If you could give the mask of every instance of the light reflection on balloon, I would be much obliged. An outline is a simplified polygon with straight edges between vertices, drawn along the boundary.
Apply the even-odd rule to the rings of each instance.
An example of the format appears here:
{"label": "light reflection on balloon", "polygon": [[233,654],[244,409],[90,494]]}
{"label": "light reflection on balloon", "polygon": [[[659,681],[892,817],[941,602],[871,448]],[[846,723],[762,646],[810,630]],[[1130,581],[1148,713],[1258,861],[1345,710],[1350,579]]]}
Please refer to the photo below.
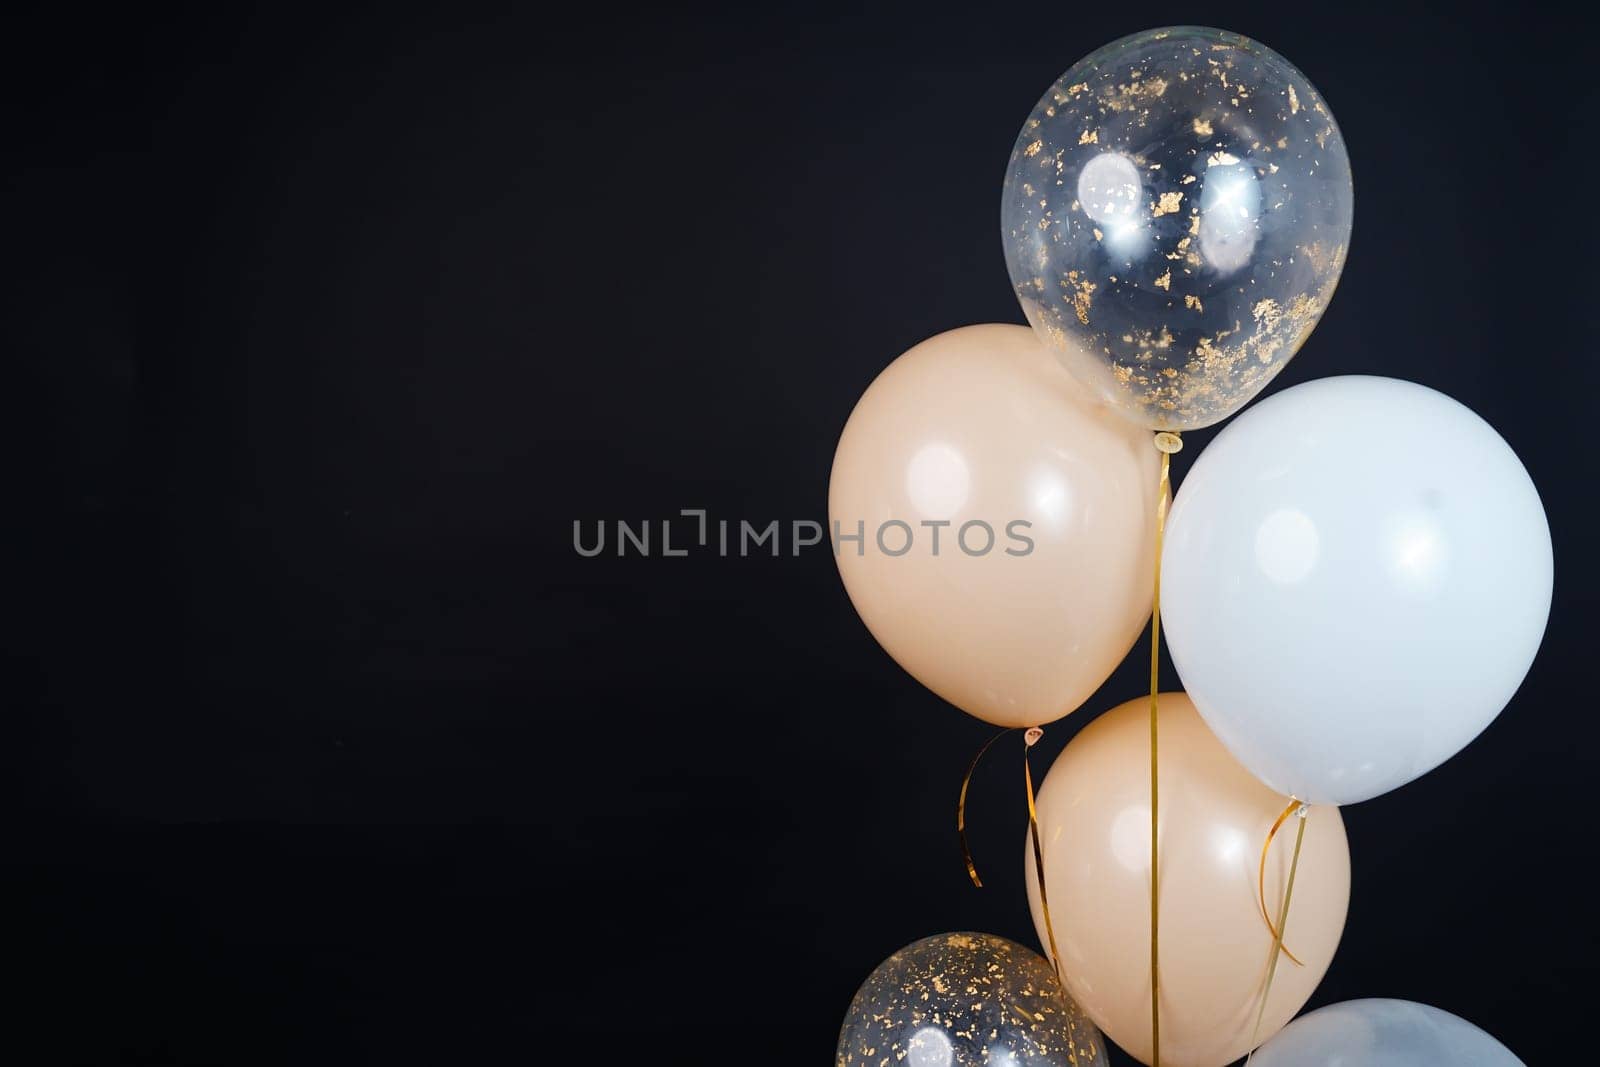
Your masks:
{"label": "light reflection on balloon", "polygon": [[1278,585],[1291,585],[1303,581],[1315,568],[1319,553],[1320,541],[1316,526],[1303,512],[1292,508],[1282,508],[1268,515],[1257,529],[1255,539],[1255,559],[1260,572]]}
{"label": "light reflection on balloon", "polygon": [[1078,181],[1078,197],[1085,214],[1100,225],[1101,239],[1110,253],[1129,261],[1144,254],[1149,235],[1140,210],[1142,185],[1137,167],[1128,157],[1120,153],[1103,153],[1094,157],[1084,166]]}
{"label": "light reflection on balloon", "polygon": [[1038,514],[1047,520],[1053,526],[1058,528],[1070,520],[1074,504],[1070,485],[1052,469],[1042,466],[1034,471],[1029,477],[1028,490]]}
{"label": "light reflection on balloon", "polygon": [[1242,163],[1208,170],[1204,175],[1200,202],[1199,249],[1202,259],[1219,274],[1225,277],[1233,274],[1250,262],[1258,239],[1261,208],[1261,191],[1259,183],[1250,165]]}
{"label": "light reflection on balloon", "polygon": [[1135,804],[1124,807],[1115,817],[1110,826],[1110,844],[1112,854],[1120,865],[1129,872],[1147,872],[1149,868],[1150,853],[1149,836],[1149,807]]}
{"label": "light reflection on balloon", "polygon": [[1403,587],[1417,593],[1424,593],[1438,586],[1445,576],[1450,556],[1449,542],[1436,520],[1428,515],[1409,512],[1390,516],[1384,523],[1384,555],[1389,571]]}
{"label": "light reflection on balloon", "polygon": [[919,518],[946,520],[960,512],[967,502],[970,491],[970,474],[965,460],[956,448],[939,441],[924,446],[913,455],[906,469],[906,493]]}
{"label": "light reflection on balloon", "polygon": [[925,1026],[914,1033],[909,1044],[908,1062],[913,1067],[950,1067],[954,1055],[950,1039],[945,1030],[938,1026]]}

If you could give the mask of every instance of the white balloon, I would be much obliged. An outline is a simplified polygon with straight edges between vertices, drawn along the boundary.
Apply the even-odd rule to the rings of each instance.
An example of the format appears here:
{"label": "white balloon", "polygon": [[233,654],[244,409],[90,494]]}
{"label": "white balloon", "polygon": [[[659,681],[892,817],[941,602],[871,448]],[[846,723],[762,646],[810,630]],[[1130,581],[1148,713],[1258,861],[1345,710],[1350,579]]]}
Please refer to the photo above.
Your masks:
{"label": "white balloon", "polygon": [[1331,1005],[1298,1018],[1264,1044],[1252,1057],[1252,1067],[1501,1067],[1526,1067],[1512,1052],[1478,1027],[1443,1010],[1408,1001],[1388,999],[1363,999]]}
{"label": "white balloon", "polygon": [[1463,748],[1503,710],[1531,666],[1550,612],[1553,572],[1550,533],[1537,491],[1511,448],[1478,415],[1437,391],[1395,379],[1355,376],[1324,379],[1288,389],[1240,415],[1199,457],[1172,504],[1162,575],[1162,621],[1182,685],[1218,737],[1253,774],[1278,791],[1313,803],[1348,804],[1377,796],[1422,775]]}

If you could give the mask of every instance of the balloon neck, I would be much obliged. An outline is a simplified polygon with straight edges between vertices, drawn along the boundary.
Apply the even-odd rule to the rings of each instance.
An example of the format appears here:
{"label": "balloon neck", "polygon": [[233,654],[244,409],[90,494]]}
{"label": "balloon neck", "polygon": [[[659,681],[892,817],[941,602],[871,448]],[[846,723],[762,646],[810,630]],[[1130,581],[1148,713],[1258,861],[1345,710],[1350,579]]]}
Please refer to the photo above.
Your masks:
{"label": "balloon neck", "polygon": [[1161,431],[1154,434],[1154,444],[1157,450],[1168,455],[1176,454],[1183,448],[1182,436],[1177,432],[1169,431]]}

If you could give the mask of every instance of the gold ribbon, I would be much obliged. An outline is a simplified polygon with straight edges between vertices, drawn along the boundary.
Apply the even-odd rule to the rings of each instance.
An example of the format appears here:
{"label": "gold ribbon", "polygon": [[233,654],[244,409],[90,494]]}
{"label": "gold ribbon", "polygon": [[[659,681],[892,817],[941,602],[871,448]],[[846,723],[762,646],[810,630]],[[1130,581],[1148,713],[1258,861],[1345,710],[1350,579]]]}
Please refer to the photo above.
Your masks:
{"label": "gold ribbon", "polygon": [[983,884],[975,866],[966,835],[965,808],[971,779],[983,757],[995,742],[1013,731],[1009,728],[1001,731],[990,738],[979,750],[971,762],[961,784],[957,810],[958,833],[963,859],[970,879],[976,887],[982,888]]}
{"label": "gold ribbon", "polygon": [[[1029,756],[1031,749],[1042,736],[1043,730],[1039,726],[1026,729],[1023,762],[1031,841],[1035,864],[1035,874],[1051,963],[1063,992],[1066,988],[1061,972],[1046,888],[1041,838],[1039,832],[1035,792],[1032,780]],[[979,763],[995,742],[1015,729],[1011,728],[1001,731],[989,739],[974,757],[962,781],[958,802],[957,823],[962,854],[969,877],[975,886],[981,888],[983,884],[976,868],[966,836],[965,809],[971,779]]]}
{"label": "gold ribbon", "polygon": [[1164,431],[1155,434],[1154,443],[1161,455],[1156,521],[1150,659],[1150,864],[1151,886],[1150,909],[1150,942],[1152,1067],[1160,1067],[1159,950],[1158,835],[1159,813],[1158,726],[1159,700],[1160,597],[1162,557],[1170,478],[1170,456],[1183,448],[1179,434]]}
{"label": "gold ribbon", "polygon": [[1283,954],[1299,967],[1304,965],[1285,945],[1281,945],[1280,931],[1276,928],[1266,909],[1264,881],[1267,862],[1270,848],[1283,823],[1299,808],[1305,806],[1298,799],[1292,798],[1290,803],[1285,807],[1271,827],[1263,844],[1258,871],[1258,902],[1260,913],[1274,939],[1279,941]]}
{"label": "gold ribbon", "polygon": [[1259,1038],[1259,1033],[1281,953],[1285,953],[1283,941],[1307,820],[1308,806],[1297,802],[1298,825],[1290,869],[1274,935],[1274,944],[1261,998],[1250,1042],[1251,1050],[1245,1061],[1245,1067],[1249,1066]]}

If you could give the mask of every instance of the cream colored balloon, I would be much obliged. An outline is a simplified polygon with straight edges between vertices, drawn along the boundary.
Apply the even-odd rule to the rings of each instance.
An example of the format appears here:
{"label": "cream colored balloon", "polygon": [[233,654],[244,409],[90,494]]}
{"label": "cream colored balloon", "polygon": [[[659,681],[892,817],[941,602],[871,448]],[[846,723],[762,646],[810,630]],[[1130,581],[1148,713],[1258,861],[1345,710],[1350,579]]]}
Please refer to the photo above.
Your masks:
{"label": "cream colored balloon", "polygon": [[1033,726],[1054,720],[1076,709],[1110,674],[1142,631],[1150,612],[1159,457],[1148,431],[1135,428],[1092,400],[1023,326],[983,324],[941,334],[912,348],[882,372],[859,401],[842,434],[831,475],[829,513],[837,534],[862,540],[836,540],[838,566],[851,600],[870,630],[895,660],[937,694],[979,718],[1004,726]]}
{"label": "cream colored balloon", "polygon": [[[1273,945],[1256,897],[1261,846],[1287,800],[1260,783],[1212,735],[1186,695],[1168,692],[1159,698],[1161,1061],[1164,1067],[1221,1067],[1247,1054]],[[1112,709],[1082,730],[1060,754],[1041,787],[1037,801],[1051,914],[1064,977],[1071,995],[1105,1034],[1143,1063],[1151,1063],[1149,883],[1149,721],[1147,696]],[[1286,928],[1285,945],[1304,965],[1280,958],[1257,1043],[1281,1029],[1303,1005],[1327,971],[1342,934],[1350,892],[1349,851],[1342,818],[1336,807],[1311,808]],[[1273,843],[1265,879],[1268,907],[1275,921],[1292,857],[1295,822],[1291,816]],[[1029,899],[1039,937],[1047,945],[1031,847],[1025,847]]]}

